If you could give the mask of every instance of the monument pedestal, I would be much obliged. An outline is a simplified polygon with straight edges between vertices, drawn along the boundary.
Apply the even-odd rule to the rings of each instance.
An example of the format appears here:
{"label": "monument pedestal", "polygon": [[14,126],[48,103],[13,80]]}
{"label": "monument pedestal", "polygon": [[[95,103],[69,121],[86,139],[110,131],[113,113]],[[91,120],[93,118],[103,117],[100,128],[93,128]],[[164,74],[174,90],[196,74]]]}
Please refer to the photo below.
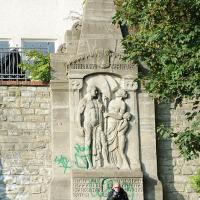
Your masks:
{"label": "monument pedestal", "polygon": [[129,199],[130,200],[143,200],[143,175],[141,171],[139,170],[120,170],[120,171],[114,168],[110,169],[107,169],[103,168],[105,169],[85,170],[72,170],[71,175],[72,181],[71,179],[72,187],[72,200],[106,200],[108,193],[111,191],[113,183],[117,182],[120,183],[121,187],[127,192]]}

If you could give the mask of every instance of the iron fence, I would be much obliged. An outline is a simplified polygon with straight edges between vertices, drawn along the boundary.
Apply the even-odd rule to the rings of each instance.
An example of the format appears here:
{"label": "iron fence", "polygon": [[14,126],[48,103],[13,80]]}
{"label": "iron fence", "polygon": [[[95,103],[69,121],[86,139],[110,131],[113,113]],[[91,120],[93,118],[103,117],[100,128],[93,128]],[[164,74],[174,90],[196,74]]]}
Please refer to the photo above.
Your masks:
{"label": "iron fence", "polygon": [[27,77],[29,76],[29,72],[27,71],[25,71],[19,66],[22,62],[27,60],[26,53],[28,51],[33,50],[37,50],[44,53],[44,54],[48,53],[48,50],[46,49],[33,49],[15,48],[0,48],[0,80],[31,80]]}

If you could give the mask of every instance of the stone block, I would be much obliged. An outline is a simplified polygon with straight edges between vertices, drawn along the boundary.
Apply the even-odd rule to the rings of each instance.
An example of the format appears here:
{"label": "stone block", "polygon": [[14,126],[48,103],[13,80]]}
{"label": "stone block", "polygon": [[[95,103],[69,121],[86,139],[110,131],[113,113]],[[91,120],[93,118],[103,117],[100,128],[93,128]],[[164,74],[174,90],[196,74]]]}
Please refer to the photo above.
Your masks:
{"label": "stone block", "polygon": [[45,87],[38,87],[36,88],[38,92],[39,91],[43,91],[46,92],[44,91],[49,91],[49,87],[47,86]]}
{"label": "stone block", "polygon": [[35,152],[21,152],[21,155],[22,159],[26,159],[31,160],[29,159],[34,159],[36,156]]}
{"label": "stone block", "polygon": [[200,195],[195,193],[191,194],[189,194],[189,200],[199,200],[200,199]]}
{"label": "stone block", "polygon": [[30,200],[42,200],[42,194],[30,194]]}
{"label": "stone block", "polygon": [[192,175],[193,173],[193,171],[191,167],[187,166],[183,166],[182,169],[182,174],[185,175]]}
{"label": "stone block", "polygon": [[42,103],[32,102],[31,102],[29,107],[31,108],[35,108],[39,109],[41,104]]}
{"label": "stone block", "polygon": [[174,175],[174,182],[179,183],[186,183],[188,180],[188,176],[178,175]]}
{"label": "stone block", "polygon": [[19,122],[22,122],[24,118],[23,117],[22,115],[8,115],[7,120],[11,122],[17,122],[15,123]]}
{"label": "stone block", "polygon": [[185,187],[185,192],[188,193],[194,193],[194,189],[192,187],[190,183],[187,183]]}
{"label": "stone block", "polygon": [[27,90],[23,91],[21,91],[21,96],[24,97],[33,97],[35,95],[33,91]]}
{"label": "stone block", "polygon": [[33,194],[40,194],[41,192],[41,185],[37,184],[38,185],[31,185],[30,188],[31,186],[30,192]]}
{"label": "stone block", "polygon": [[4,175],[4,180],[3,181],[6,185],[10,185],[14,183],[15,183],[14,177],[10,175]]}
{"label": "stone block", "polygon": [[50,114],[50,109],[35,109],[35,114],[38,115],[46,115]]}
{"label": "stone block", "polygon": [[48,103],[41,103],[40,106],[40,108],[45,109],[50,109],[50,104]]}
{"label": "stone block", "polygon": [[4,97],[3,98],[3,102],[7,103],[11,102],[15,102],[16,101],[16,97],[15,96],[13,97],[14,96],[8,97],[10,96],[6,96]]}
{"label": "stone block", "polygon": [[21,104],[28,103],[35,102],[35,97],[34,96],[32,97],[21,97]]}
{"label": "stone block", "polygon": [[24,102],[22,103],[21,101],[20,108],[29,108],[30,107],[30,103],[28,102]]}
{"label": "stone block", "polygon": [[20,175],[25,173],[24,168],[22,167],[12,167],[11,170],[11,175]]}
{"label": "stone block", "polygon": [[18,136],[22,135],[23,131],[19,129],[12,129],[8,130],[8,135],[11,136],[17,136],[18,134]]}
{"label": "stone block", "polygon": [[34,100],[38,103],[49,103],[49,97],[43,98],[45,97],[38,97]]}
{"label": "stone block", "polygon": [[35,110],[34,109],[30,109],[22,108],[22,110],[21,110],[23,115],[32,114],[34,114]]}
{"label": "stone block", "polygon": [[13,151],[15,148],[15,144],[12,144],[5,143],[1,144],[1,150],[4,151]]}
{"label": "stone block", "polygon": [[[44,177],[40,176],[37,175],[39,174],[35,175],[31,175],[30,178],[30,184],[36,184],[43,183],[43,181]],[[47,178],[47,177],[46,176],[46,178]]]}
{"label": "stone block", "polygon": [[179,175],[181,174],[181,168],[179,167],[174,167],[173,170],[174,174]]}
{"label": "stone block", "polygon": [[27,122],[44,122],[44,117],[43,116],[35,115],[25,115],[24,117],[24,121]]}
{"label": "stone block", "polygon": [[50,96],[50,92],[48,91],[37,91],[33,94],[35,94],[36,98],[41,97],[45,98],[49,98]]}

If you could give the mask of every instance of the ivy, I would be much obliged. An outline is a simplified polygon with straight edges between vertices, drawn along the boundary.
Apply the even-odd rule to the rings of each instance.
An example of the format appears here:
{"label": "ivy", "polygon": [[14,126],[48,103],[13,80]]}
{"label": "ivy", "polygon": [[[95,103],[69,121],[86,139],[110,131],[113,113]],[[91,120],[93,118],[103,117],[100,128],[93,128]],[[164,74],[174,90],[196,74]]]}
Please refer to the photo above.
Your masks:
{"label": "ivy", "polygon": [[51,78],[50,71],[50,55],[48,54],[46,55],[41,52],[35,51],[37,50],[33,50],[31,51],[27,51],[25,54],[26,58],[20,66],[23,69],[29,72],[29,78],[32,80],[40,80],[44,82],[49,82]]}
{"label": "ivy", "polygon": [[196,175],[191,176],[190,179],[191,184],[194,190],[198,193],[200,193],[200,170],[198,170]]}
{"label": "ivy", "polygon": [[[160,138],[165,139],[174,138],[174,141],[180,151],[181,155],[187,160],[191,160],[199,157],[200,149],[200,111],[199,107],[200,89],[200,4],[200,0],[115,0],[117,11],[113,18],[113,22],[127,27],[130,33],[122,39],[122,43],[124,50],[124,59],[137,63],[140,67],[140,74],[139,79],[144,85],[146,90],[158,103],[163,102],[174,102],[175,108],[182,105],[183,100],[188,100],[193,102],[192,109],[185,114],[186,121],[191,125],[176,133],[173,129],[162,125],[157,128]],[[192,177],[192,183],[197,192],[200,192],[200,170],[197,176]]]}
{"label": "ivy", "polygon": [[174,141],[178,148],[181,154],[185,160],[190,160],[195,159],[199,157],[200,147],[200,136],[199,132],[200,126],[200,121],[198,120],[194,120],[191,126],[186,128],[182,131],[178,132],[173,132],[173,129],[165,126],[163,124],[161,125],[157,128],[157,132],[159,133],[159,139],[165,139],[174,138]]}
{"label": "ivy", "polygon": [[164,138],[174,137],[177,145],[182,155],[188,160],[198,157],[200,150],[198,146],[200,139],[197,135],[199,134],[199,127],[193,125],[199,123],[199,118],[200,76],[200,0],[118,0],[114,0],[117,7],[116,15],[113,18],[113,22],[122,25],[128,26],[129,34],[121,41],[124,48],[124,59],[135,62],[142,68],[147,68],[148,74],[141,73],[145,70],[140,70],[140,81],[145,84],[146,91],[158,102],[175,102],[175,107],[182,104],[183,99],[193,100],[193,108],[185,114],[186,120],[190,121],[191,126],[175,134],[172,130],[160,128],[159,133],[165,131]]}

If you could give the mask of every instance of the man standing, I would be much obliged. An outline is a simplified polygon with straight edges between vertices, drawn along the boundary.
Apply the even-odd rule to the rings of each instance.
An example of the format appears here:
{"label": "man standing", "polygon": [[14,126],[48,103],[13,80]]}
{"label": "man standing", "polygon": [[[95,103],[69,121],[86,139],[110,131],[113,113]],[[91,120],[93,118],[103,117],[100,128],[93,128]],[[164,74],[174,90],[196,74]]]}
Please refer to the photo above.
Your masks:
{"label": "man standing", "polygon": [[81,133],[85,138],[85,147],[89,149],[89,153],[87,152],[85,156],[87,161],[88,168],[99,167],[102,165],[102,161],[104,162],[104,166],[107,162],[107,157],[106,152],[105,139],[103,129],[103,105],[101,101],[99,99],[100,94],[96,86],[88,86],[86,95],[81,99],[79,103],[78,114],[78,120],[79,128]]}
{"label": "man standing", "polygon": [[128,200],[128,198],[127,194],[124,190],[120,185],[119,183],[115,183],[114,185],[113,183],[113,187],[112,189],[108,194],[107,200]]}

